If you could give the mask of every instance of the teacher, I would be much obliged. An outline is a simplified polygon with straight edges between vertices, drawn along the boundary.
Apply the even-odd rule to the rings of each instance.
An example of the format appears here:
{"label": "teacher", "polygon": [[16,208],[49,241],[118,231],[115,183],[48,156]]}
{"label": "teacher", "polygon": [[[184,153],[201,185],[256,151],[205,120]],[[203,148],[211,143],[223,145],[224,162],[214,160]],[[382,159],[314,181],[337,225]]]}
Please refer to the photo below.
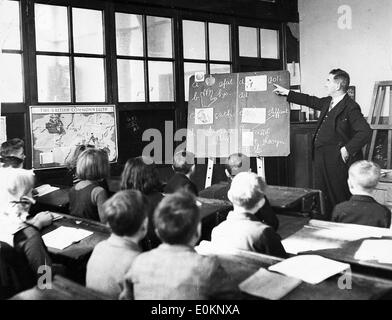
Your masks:
{"label": "teacher", "polygon": [[312,142],[312,157],[314,161],[315,183],[315,188],[321,190],[324,195],[326,214],[325,219],[330,220],[332,210],[336,204],[349,200],[351,195],[347,184],[348,170],[351,164],[363,158],[362,149],[370,140],[372,131],[369,125],[363,116],[360,107],[355,101],[351,99],[347,93],[350,82],[350,78],[348,73],[340,69],[334,69],[329,74],[325,85],[328,97],[320,98],[292,91],[275,84],[275,94],[287,96],[287,101],[312,108],[321,112]]}

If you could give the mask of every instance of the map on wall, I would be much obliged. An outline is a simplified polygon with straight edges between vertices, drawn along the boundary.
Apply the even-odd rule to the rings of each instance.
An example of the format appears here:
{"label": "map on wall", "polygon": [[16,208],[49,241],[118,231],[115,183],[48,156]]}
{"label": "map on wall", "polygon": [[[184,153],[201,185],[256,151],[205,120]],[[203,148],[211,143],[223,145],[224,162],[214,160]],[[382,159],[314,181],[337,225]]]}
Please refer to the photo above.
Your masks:
{"label": "map on wall", "polygon": [[30,120],[32,155],[32,167],[35,169],[60,167],[65,166],[72,156],[75,149],[79,144],[91,145],[107,151],[110,162],[116,161],[118,153],[117,134],[117,123],[115,106],[111,105],[98,105],[92,106],[30,106]]}

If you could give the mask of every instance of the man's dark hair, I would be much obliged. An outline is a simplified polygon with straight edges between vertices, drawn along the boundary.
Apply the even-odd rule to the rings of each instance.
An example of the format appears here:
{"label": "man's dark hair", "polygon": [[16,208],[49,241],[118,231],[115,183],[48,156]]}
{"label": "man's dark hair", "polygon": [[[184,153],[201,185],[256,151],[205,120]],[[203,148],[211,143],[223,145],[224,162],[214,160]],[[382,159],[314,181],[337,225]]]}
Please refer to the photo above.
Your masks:
{"label": "man's dark hair", "polygon": [[241,172],[244,172],[249,171],[250,167],[250,158],[245,155],[241,153],[236,153],[229,156],[225,165],[225,167],[229,174],[233,177],[237,174]]}
{"label": "man's dark hair", "polygon": [[137,190],[124,190],[116,193],[103,204],[103,209],[113,233],[119,236],[133,236],[140,228],[143,222],[146,217],[147,201],[141,192]]}
{"label": "man's dark hair", "polygon": [[185,174],[188,174],[191,170],[192,167],[195,163],[195,156],[193,153],[183,150],[174,154],[173,159],[173,169],[177,172]]}
{"label": "man's dark hair", "polygon": [[350,77],[348,73],[340,69],[334,69],[330,71],[330,74],[334,75],[334,79],[339,81],[340,83],[341,89],[343,92],[347,92],[350,84]]}
{"label": "man's dark hair", "polygon": [[6,141],[1,144],[1,148],[0,155],[1,157],[14,156],[17,151],[23,148],[24,148],[24,141],[18,138],[14,138]]}
{"label": "man's dark hair", "polygon": [[162,187],[159,177],[158,172],[155,165],[151,159],[142,157],[136,157],[128,160],[125,165],[121,177],[121,182],[120,186],[121,190],[131,189],[135,189],[140,191],[146,195],[151,193],[155,191],[161,191]]}
{"label": "man's dark hair", "polygon": [[176,192],[165,197],[160,203],[156,209],[154,215],[154,222],[159,238],[164,242],[170,244],[188,244],[197,231],[197,228],[200,221],[200,214],[198,206],[197,206],[195,197],[191,193],[185,192]]}

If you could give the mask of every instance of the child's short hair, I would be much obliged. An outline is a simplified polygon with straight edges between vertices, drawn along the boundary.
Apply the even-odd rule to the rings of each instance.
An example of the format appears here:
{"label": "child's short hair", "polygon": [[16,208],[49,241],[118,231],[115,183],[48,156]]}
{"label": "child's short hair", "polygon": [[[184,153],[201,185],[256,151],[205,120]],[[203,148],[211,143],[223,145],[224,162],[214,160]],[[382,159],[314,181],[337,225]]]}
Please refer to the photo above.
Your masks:
{"label": "child's short hair", "polygon": [[265,195],[265,191],[266,185],[262,178],[251,172],[241,172],[236,175],[233,179],[230,188],[228,192],[228,198],[234,205],[239,206],[248,210],[252,209],[262,200]]}
{"label": "child's short hair", "polygon": [[379,181],[381,174],[381,170],[379,165],[373,162],[365,160],[361,160],[363,161],[358,161],[351,165],[349,169],[349,176],[351,181],[362,188],[368,190],[373,190],[377,185]]}
{"label": "child's short hair", "polygon": [[119,236],[133,236],[140,228],[146,216],[147,200],[139,190],[124,190],[116,193],[103,204],[103,209],[113,233]]}
{"label": "child's short hair", "polygon": [[180,173],[187,174],[191,171],[191,169],[195,162],[195,156],[193,153],[183,150],[174,154],[173,159],[173,167],[175,171]]}
{"label": "child's short hair", "polygon": [[84,151],[89,148],[95,148],[95,146],[87,144],[88,145],[83,144],[79,144],[77,145],[76,145],[71,157],[66,163],[68,168],[71,169],[72,169],[76,168],[78,158],[80,154]]}
{"label": "child's short hair", "polygon": [[24,148],[24,141],[18,138],[13,138],[2,143],[1,146],[0,155],[1,157],[14,156],[20,149]]}
{"label": "child's short hair", "polygon": [[226,169],[230,175],[234,177],[236,175],[241,172],[249,171],[250,167],[250,158],[245,155],[241,153],[234,153],[236,154],[232,154],[228,157],[226,165],[225,164]]}
{"label": "child's short hair", "polygon": [[158,173],[155,165],[152,160],[152,159],[144,157],[136,157],[128,160],[125,165],[121,177],[121,182],[120,186],[121,190],[131,189],[135,189],[140,191],[144,194],[148,194],[154,191],[160,191],[162,186],[160,182]]}
{"label": "child's short hair", "polygon": [[87,180],[96,181],[106,178],[109,174],[110,169],[109,166],[108,154],[104,150],[98,149],[87,149],[81,153],[78,158],[77,163],[76,173],[79,179],[83,180]]}
{"label": "child's short hair", "polygon": [[188,244],[196,232],[200,221],[200,213],[194,195],[186,192],[178,192],[165,196],[156,209],[154,215],[154,224],[159,238],[164,242],[170,244]]}

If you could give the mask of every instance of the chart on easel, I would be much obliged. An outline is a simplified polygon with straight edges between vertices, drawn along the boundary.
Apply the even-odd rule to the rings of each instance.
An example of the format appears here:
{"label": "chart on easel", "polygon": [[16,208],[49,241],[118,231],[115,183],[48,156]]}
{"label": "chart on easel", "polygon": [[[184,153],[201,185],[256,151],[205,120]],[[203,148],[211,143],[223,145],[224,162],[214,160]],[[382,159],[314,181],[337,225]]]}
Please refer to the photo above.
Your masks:
{"label": "chart on easel", "polygon": [[391,169],[392,165],[392,89],[392,81],[384,81],[380,82],[376,82],[374,88],[371,107],[369,114],[368,121],[373,131],[371,141],[366,151],[367,159],[375,162],[380,165],[381,168],[386,169]]}

